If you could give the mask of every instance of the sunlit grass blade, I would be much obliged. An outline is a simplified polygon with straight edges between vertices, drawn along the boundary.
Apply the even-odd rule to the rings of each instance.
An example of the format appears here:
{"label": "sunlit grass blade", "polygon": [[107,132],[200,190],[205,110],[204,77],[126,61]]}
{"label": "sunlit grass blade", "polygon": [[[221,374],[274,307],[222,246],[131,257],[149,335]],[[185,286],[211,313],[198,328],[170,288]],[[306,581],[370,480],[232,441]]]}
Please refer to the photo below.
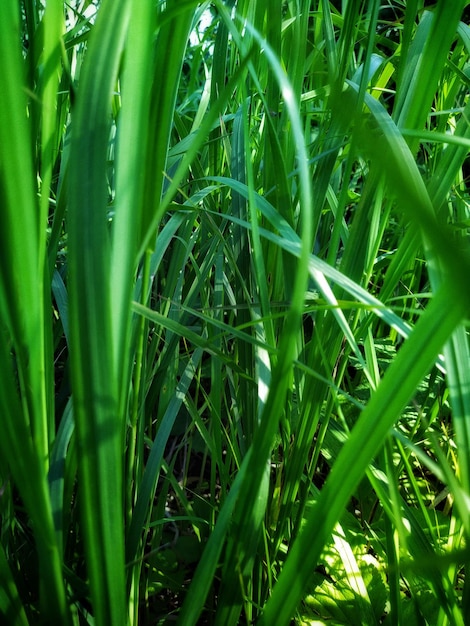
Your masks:
{"label": "sunlit grass blade", "polygon": [[45,223],[40,223],[36,196],[32,126],[27,114],[26,85],[25,69],[19,46],[20,16],[17,3],[8,1],[0,5],[0,55],[2,67],[0,74],[0,196],[1,211],[0,216],[0,306],[2,345],[0,359],[4,380],[0,396],[3,409],[5,436],[2,440],[3,456],[10,465],[12,475],[34,525],[36,545],[40,566],[40,596],[41,608],[50,620],[69,621],[58,547],[55,540],[50,500],[47,484],[47,474],[49,462],[49,445],[52,435],[50,428],[50,406],[52,378],[50,355],[47,344],[50,328],[45,311],[43,273],[45,265],[45,251],[39,242],[44,240]]}
{"label": "sunlit grass blade", "polygon": [[432,271],[441,262],[448,272],[463,286],[464,277],[461,269],[468,264],[466,251],[455,250],[453,255],[447,254],[452,247],[452,239],[447,231],[438,224],[432,203],[415,161],[399,130],[381,105],[371,97],[366,96],[365,102],[373,116],[374,121],[364,120],[361,130],[361,145],[375,167],[383,163],[386,183],[388,187],[400,201],[400,208],[408,218],[418,224],[422,230],[425,241],[432,249],[432,256],[427,259]]}
{"label": "sunlit grass blade", "polygon": [[[430,188],[434,193],[432,197],[435,207],[431,203],[431,199],[426,200],[428,217],[417,211],[419,200],[408,207],[407,202],[401,194],[403,185],[398,193],[402,208],[406,208],[410,217],[416,216],[421,223],[426,239],[431,239],[431,249],[427,246],[428,265],[431,282],[435,288],[450,275],[454,281],[460,281],[462,297],[465,292],[464,286],[466,279],[462,270],[468,263],[467,251],[454,245],[451,237],[437,222],[436,215],[464,157],[463,149],[456,146],[450,146],[445,153],[446,173],[439,177],[440,171],[431,182]],[[465,385],[464,380],[469,346],[461,328],[445,351],[449,368],[449,380],[453,404],[455,408],[456,429],[465,445],[468,439],[468,420],[469,410],[462,390]],[[393,149],[393,154],[406,154],[408,150],[398,147],[402,141],[398,133],[390,123],[388,129],[388,141]],[[426,198],[421,177],[415,169],[414,186],[419,192],[421,198]],[[371,103],[371,109],[385,132],[385,118],[377,105]],[[468,488],[468,480],[467,460],[462,459],[464,485]],[[406,176],[411,184],[410,173],[401,173],[402,180]],[[398,179],[392,179],[391,184],[399,185]],[[447,181],[448,188],[443,185],[443,178]],[[460,260],[456,263],[455,256],[460,256]],[[377,155],[377,162],[381,162],[381,157]],[[408,154],[407,158],[410,168],[411,162]],[[439,262],[435,257],[439,253]],[[448,253],[452,248],[453,254]]]}
{"label": "sunlit grass blade", "polygon": [[[152,249],[154,242],[149,240],[155,228],[154,209],[160,204],[167,166],[167,156],[175,103],[185,51],[193,16],[195,2],[178,3],[167,3],[166,8],[157,10],[149,3],[136,2],[132,5],[128,42],[128,50],[124,71],[118,142],[116,204],[116,216],[114,221],[111,265],[113,290],[117,299],[113,314],[114,338],[118,349],[115,356],[117,368],[121,368],[126,361],[126,352],[129,339],[130,303],[136,266],[139,261],[137,253],[145,237]],[[125,370],[119,374],[121,379],[125,375]],[[153,41],[157,31],[157,42]]]}
{"label": "sunlit grass blade", "polygon": [[[453,410],[453,418],[459,452],[459,477],[466,493],[470,494],[470,401],[467,391],[470,385],[469,372],[470,353],[467,332],[463,325],[457,329],[444,350],[444,354],[449,382],[449,392]],[[468,518],[464,517],[462,520],[468,533],[470,531]]]}
{"label": "sunlit grass blade", "polygon": [[420,381],[433,365],[438,354],[464,313],[462,304],[457,301],[450,311],[445,305],[454,292],[450,289],[443,288],[435,297],[387,371],[380,385],[362,414],[336,461],[327,482],[323,488],[303,530],[292,547],[281,574],[260,620],[260,624],[287,624],[304,591],[319,557],[322,548],[332,530],[335,522],[370,461],[381,445]]}
{"label": "sunlit grass blade", "polygon": [[44,312],[41,307],[43,301],[39,239],[39,231],[45,224],[39,225],[34,176],[34,165],[31,147],[32,129],[26,113],[25,81],[24,68],[15,34],[19,31],[19,16],[14,2],[4,2],[1,7],[0,22],[2,27],[1,48],[2,59],[1,88],[3,96],[0,103],[1,159],[1,198],[2,210],[0,215],[1,259],[1,308],[2,322],[7,325],[12,335],[21,384],[25,394],[26,410],[25,417],[30,423],[33,437],[47,470],[48,438],[45,382],[39,375],[44,365],[44,337],[37,334],[38,330],[43,333]]}
{"label": "sunlit grass blade", "polygon": [[[406,62],[406,68],[402,72],[402,78],[397,96],[393,116],[400,128],[422,129],[429,111],[432,101],[435,96],[436,87],[451,44],[455,36],[457,26],[465,4],[465,0],[458,0],[452,3],[444,2],[438,2],[432,12],[425,12],[418,27],[413,41],[406,56],[402,59]],[[407,15],[411,20],[415,16]]]}

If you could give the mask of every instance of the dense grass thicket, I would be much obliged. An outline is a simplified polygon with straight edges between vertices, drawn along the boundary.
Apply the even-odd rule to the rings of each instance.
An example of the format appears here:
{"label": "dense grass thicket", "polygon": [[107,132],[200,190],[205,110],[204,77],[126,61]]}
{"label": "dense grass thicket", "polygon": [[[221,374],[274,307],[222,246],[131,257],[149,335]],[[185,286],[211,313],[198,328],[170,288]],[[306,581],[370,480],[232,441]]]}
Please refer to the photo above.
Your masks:
{"label": "dense grass thicket", "polygon": [[470,195],[470,13],[465,0],[215,0],[0,0],[0,622],[8,625],[121,626],[156,625],[349,625],[464,626],[470,615],[470,358],[468,331]]}

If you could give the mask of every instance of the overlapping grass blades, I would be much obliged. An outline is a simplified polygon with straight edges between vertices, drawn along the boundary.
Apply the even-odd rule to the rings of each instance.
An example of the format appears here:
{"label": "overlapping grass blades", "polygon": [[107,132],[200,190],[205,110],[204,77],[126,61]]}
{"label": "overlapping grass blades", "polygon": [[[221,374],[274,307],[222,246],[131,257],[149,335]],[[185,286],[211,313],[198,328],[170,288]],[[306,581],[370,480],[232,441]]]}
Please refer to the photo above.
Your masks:
{"label": "overlapping grass blades", "polygon": [[[360,477],[350,470],[356,468],[365,450],[363,470],[386,436],[387,432],[418,385],[418,381],[433,364],[445,340],[464,317],[468,306],[465,287],[465,276],[468,271],[468,255],[459,256],[460,250],[453,249],[451,236],[438,222],[430,199],[412,158],[404,144],[399,132],[393,130],[391,121],[370,97],[367,102],[379,123],[379,136],[369,124],[360,141],[360,147],[371,160],[371,167],[380,169],[388,184],[387,189],[396,199],[400,209],[406,211],[408,219],[417,220],[428,243],[431,279],[434,271],[444,277],[446,285],[436,292],[433,302],[394,361],[379,387],[372,397],[335,464],[331,475],[323,488],[305,529],[292,548],[272,598],[267,604],[260,622],[268,624],[274,619],[286,624],[308,581],[313,567],[339,513],[333,514],[330,509],[337,505],[343,488],[345,505]],[[427,16],[416,38],[414,50],[424,62],[424,67],[409,66],[409,70],[414,73],[412,82],[420,94],[420,102],[432,100],[437,85],[430,80],[431,74],[437,83],[436,58],[431,71],[431,60],[424,54],[424,48],[435,45],[431,40],[432,27],[428,29],[427,37],[418,38],[427,23],[436,27],[438,12]],[[411,105],[403,125],[423,124],[427,107]],[[446,618],[452,623],[462,623],[462,616],[452,596],[442,602],[448,611]],[[449,21],[448,40],[438,52],[443,63],[446,49],[455,31],[455,22]],[[461,404],[464,396],[457,391],[453,404],[462,417],[467,414]],[[447,329],[434,346],[434,353],[425,354],[432,346],[437,330],[442,331]],[[412,363],[412,355],[424,357],[421,373],[418,360]],[[438,327],[433,327],[430,315],[437,315],[439,310]],[[447,292],[449,284],[455,285],[461,280],[460,286],[452,293]],[[448,362],[451,368],[456,358],[447,350]],[[448,374],[451,386],[455,389],[459,384],[451,382],[455,374],[451,370]],[[460,343],[466,353],[467,341],[460,332]],[[388,144],[388,150],[380,140],[381,135]],[[375,441],[376,449],[367,450]],[[374,433],[371,437],[370,427],[373,422]],[[462,432],[462,443],[468,438]],[[415,120],[412,116],[419,113],[420,118]],[[466,506],[461,512],[465,520]],[[398,406],[402,392],[402,407]],[[319,516],[319,511],[325,512],[325,517]],[[421,347],[415,347],[414,342],[421,343]],[[404,372],[408,358],[408,371]],[[458,361],[463,365],[464,357]],[[444,303],[451,301],[450,307]]]}
{"label": "overlapping grass blades", "polygon": [[[88,560],[96,613],[105,624],[126,622],[124,574],[123,457],[131,375],[134,381],[134,394],[139,398],[139,368],[132,374],[131,298],[138,260],[137,253],[145,235],[148,240],[151,211],[161,200],[167,151],[180,72],[192,17],[193,2],[177,8],[174,3],[157,12],[148,4],[119,6],[104,2],[95,26],[83,72],[75,116],[71,154],[70,269],[74,400],[79,447],[79,460]],[[128,45],[132,47],[126,58],[122,98],[122,123],[118,129],[118,157],[116,173],[116,212],[111,241],[108,231],[106,179],[110,125],[110,106],[130,17]],[[127,506],[132,508],[134,498],[131,492]],[[146,299],[147,287],[144,282],[141,292]],[[133,424],[142,415],[132,415]],[[131,441],[130,450],[135,451],[137,445]],[[160,52],[154,57],[154,44]],[[128,155],[129,142],[134,148]],[[130,437],[137,436],[134,428]],[[152,480],[156,482],[158,469]],[[157,29],[157,42],[153,41]]]}
{"label": "overlapping grass blades", "polygon": [[[450,234],[443,233],[441,228],[437,223],[432,205],[413,159],[401,137],[399,132],[393,130],[391,120],[387,114],[381,115],[375,104],[368,103],[379,117],[380,133],[389,144],[385,149],[385,144],[375,143],[378,137],[373,135],[373,140],[369,141],[370,126],[359,142],[359,150],[369,157],[372,149],[373,168],[381,168],[385,175],[387,185],[385,190],[398,200],[398,206],[403,209],[408,209],[408,216],[412,218],[418,216],[418,221],[426,236],[432,241],[432,245],[435,252],[446,266],[447,275],[454,277],[457,273],[462,281],[468,266],[468,260],[466,255],[457,257],[449,255],[449,251],[452,247]],[[403,397],[398,391],[401,385],[393,386],[396,382],[390,374],[390,388],[386,382],[381,385],[378,394],[371,403],[370,414],[368,410],[365,415],[372,415],[376,409],[375,402],[380,402],[380,414],[387,408],[383,417],[385,421],[384,430],[380,432],[376,441],[377,447],[384,441],[391,425],[397,418],[419,381],[434,363],[445,339],[465,313],[466,304],[461,297],[463,282],[454,293],[455,306],[444,324],[447,313],[440,316],[440,330],[445,327],[445,332],[434,345],[434,349],[427,355],[423,352],[424,360],[421,366],[414,369],[409,362],[408,382],[415,380],[409,387],[402,386]],[[291,598],[295,595],[291,590],[299,576],[298,563],[293,555],[288,563],[293,566],[281,578],[280,589],[273,599],[273,605],[268,602],[267,611],[266,623],[270,623],[275,619],[288,621],[296,604],[296,600],[281,613],[281,605],[287,597]],[[427,344],[432,345],[431,339],[436,328],[431,326],[430,317],[426,317],[424,322],[420,324],[412,335],[410,354],[416,349],[413,347],[414,341],[420,342],[422,349]],[[319,532],[318,509],[314,509],[316,513],[312,515],[311,533],[304,535],[296,554],[304,556],[310,550],[313,539]],[[309,574],[320,554],[320,550],[327,538],[330,528],[327,529],[325,536],[321,535],[318,545],[318,552],[312,551],[313,555],[309,565],[305,566],[305,578],[297,589],[297,600],[299,600],[304,591]],[[352,463],[358,449],[360,436],[357,440],[353,439],[353,443],[349,449],[351,456],[347,457],[347,451],[342,459],[346,458],[345,467]],[[448,600],[449,612],[448,619],[455,619],[459,623],[459,612],[451,596]],[[449,297],[450,293],[436,298],[439,303],[432,308],[433,314],[438,310]],[[343,506],[352,492],[352,486],[366,468],[366,461],[364,467],[350,484],[350,491],[344,494]],[[345,484],[341,472],[338,471],[338,478],[332,489],[332,493],[336,494],[341,481]],[[237,604],[235,602],[233,618],[226,617],[222,618],[237,620]],[[364,457],[364,461],[371,458],[373,452],[369,449]],[[399,404],[395,405],[388,403],[393,395]],[[190,609],[182,614],[187,620],[190,613]],[[254,526],[245,520],[249,529],[253,532]],[[302,462],[293,478],[298,478]],[[337,519],[338,510],[329,520]],[[455,27],[455,23],[448,26],[451,32]],[[402,363],[400,359],[396,368],[402,368]],[[350,110],[354,110],[355,106],[352,100]],[[428,93],[432,93],[433,87],[431,83]],[[390,396],[386,398],[387,387]],[[191,603],[195,599],[191,593]],[[440,51],[441,59],[445,55]],[[324,501],[320,497],[320,501],[324,506]],[[400,370],[392,369],[395,373]],[[260,470],[258,476],[262,475]],[[230,607],[232,602],[228,601]]]}
{"label": "overlapping grass blades", "polygon": [[[2,456],[9,464],[2,467],[3,480],[11,473],[33,523],[38,549],[41,607],[50,620],[68,622],[64,583],[61,574],[60,546],[54,534],[54,521],[47,481],[49,447],[53,434],[51,429],[53,372],[47,304],[49,298],[44,278],[46,270],[44,212],[40,214],[35,187],[35,156],[32,152],[33,127],[26,113],[25,70],[18,43],[20,25],[17,7],[14,2],[4,2],[0,10],[2,67],[2,103],[0,107],[1,162],[0,181],[2,210],[0,219],[1,255],[0,303],[2,344],[0,361],[3,375],[1,403],[4,426],[1,444]],[[10,595],[5,605],[21,618],[24,614],[15,595]],[[2,568],[3,576],[7,575],[7,588],[14,589],[5,561]],[[52,62],[50,47],[44,49],[44,63]],[[8,521],[4,532],[9,536]]]}
{"label": "overlapping grass blades", "polygon": [[[360,612],[364,623],[464,624],[470,602],[465,574],[469,525],[468,289],[468,82],[469,26],[459,21],[466,2],[412,2],[234,1],[25,2],[4,1],[0,6],[0,341],[2,435],[0,439],[0,614],[10,623],[138,624],[142,623],[283,624],[313,621],[348,623]],[[204,30],[196,27],[202,16],[210,16]]]}

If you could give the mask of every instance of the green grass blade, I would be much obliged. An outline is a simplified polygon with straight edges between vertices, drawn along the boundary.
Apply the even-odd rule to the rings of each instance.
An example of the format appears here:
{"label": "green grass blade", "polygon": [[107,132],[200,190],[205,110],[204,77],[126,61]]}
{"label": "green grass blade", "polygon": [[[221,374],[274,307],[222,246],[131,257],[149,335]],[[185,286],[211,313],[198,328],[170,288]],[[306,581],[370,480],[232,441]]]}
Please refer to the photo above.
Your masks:
{"label": "green grass blade", "polygon": [[149,514],[159,476],[165,448],[174,423],[181,408],[183,401],[200,361],[203,352],[201,348],[197,348],[192,357],[178,383],[175,394],[172,398],[166,410],[154,441],[138,493],[137,501],[134,508],[132,520],[128,532],[126,550],[127,561],[132,562],[140,557],[138,551],[143,529]]}
{"label": "green grass blade", "polygon": [[399,127],[415,129],[419,129],[423,127],[435,95],[437,84],[451,44],[454,38],[461,15],[466,3],[465,0],[458,0],[451,3],[440,0],[432,12],[424,13],[408,53],[404,58],[406,62],[406,68],[403,72],[395,107],[394,116]]}
{"label": "green grass blade", "polygon": [[246,455],[218,517],[217,523],[207,543],[199,563],[194,577],[189,589],[179,616],[178,623],[182,626],[195,626],[198,622],[206,598],[209,592],[231,522],[243,482],[247,480],[246,474],[252,452],[252,448]]}
{"label": "green grass blade", "polygon": [[58,545],[63,557],[64,535],[64,497],[65,467],[68,449],[75,427],[73,417],[72,402],[70,399],[66,406],[51,452],[51,462],[48,477],[49,485],[51,496],[51,503]]}
{"label": "green grass blade", "polygon": [[[130,304],[135,272],[139,260],[138,252],[144,238],[148,241],[150,231],[155,229],[154,207],[159,205],[164,185],[170,135],[173,125],[173,115],[182,66],[194,9],[196,2],[166,3],[165,10],[158,10],[149,2],[134,2],[132,6],[122,88],[122,100],[118,137],[116,211],[113,227],[111,264],[113,291],[113,324],[114,342],[117,348],[115,355],[117,368],[121,369],[126,362],[129,342]],[[120,380],[125,380],[126,368],[119,375]],[[153,240],[148,244],[153,248]]]}
{"label": "green grass blade", "polygon": [[[427,260],[432,269],[439,259],[450,274],[463,286],[465,280],[463,270],[469,262],[467,252],[456,248],[449,233],[438,224],[432,203],[415,161],[399,130],[380,103],[366,94],[365,102],[373,117],[373,120],[366,118],[358,131],[361,145],[374,167],[382,167],[385,174],[388,187],[400,202],[400,209],[421,228],[427,245],[432,251],[433,256]],[[450,255],[448,251],[454,248],[454,254]]]}
{"label": "green grass blade", "polygon": [[11,571],[2,544],[0,544],[0,615],[6,624],[13,626],[28,626],[29,623],[23,606]]}
{"label": "green grass blade", "polygon": [[459,322],[464,312],[458,302],[450,309],[445,306],[454,293],[451,289],[443,288],[435,297],[394,360],[361,416],[339,455],[302,532],[292,547],[281,574],[259,623],[263,626],[274,623],[287,624],[304,592],[323,547],[348,499],[357,485],[367,466],[382,444],[391,428],[422,379],[432,366],[443,345]]}
{"label": "green grass blade", "polygon": [[182,626],[325,622],[463,625],[470,603],[468,568],[470,433],[468,316],[470,295],[468,148],[470,144],[469,13],[464,0],[391,2],[228,0],[77,0],[4,0],[0,5],[0,345],[2,435],[0,439],[0,622],[133,626],[176,619]]}
{"label": "green grass blade", "polygon": [[69,196],[69,313],[73,398],[77,440],[80,506],[95,624],[126,624],[126,608],[124,558],[123,494],[123,416],[119,414],[119,390],[112,329],[112,285],[110,281],[110,247],[107,217],[107,157],[110,127],[111,104],[126,33],[129,4],[111,2],[102,3],[90,40],[80,79],[80,87],[74,112],[70,165]]}
{"label": "green grass blade", "polygon": [[42,609],[49,620],[67,623],[69,618],[58,548],[54,534],[50,498],[47,485],[47,473],[49,462],[50,421],[53,416],[52,406],[48,405],[51,396],[52,368],[46,343],[50,327],[45,311],[43,273],[45,262],[45,251],[39,242],[44,240],[45,223],[39,224],[35,182],[34,138],[26,96],[26,81],[24,64],[19,47],[20,37],[19,5],[11,0],[0,4],[0,88],[2,95],[0,106],[0,257],[0,306],[2,345],[0,356],[3,381],[0,397],[4,419],[4,436],[2,440],[2,455],[9,464],[12,475],[34,525],[35,540],[40,566],[40,600]]}
{"label": "green grass blade", "polygon": [[41,586],[41,609],[50,621],[69,624],[69,615],[65,595],[60,557],[60,549],[54,534],[53,519],[50,496],[42,458],[38,455],[36,447],[24,415],[13,374],[11,354],[8,349],[8,338],[1,328],[0,361],[3,377],[3,383],[0,395],[0,413],[8,418],[4,420],[2,437],[0,439],[0,450],[3,459],[8,462],[11,475],[21,495],[25,507],[34,523],[34,533],[39,561],[41,580],[48,580],[48,585]]}
{"label": "green grass blade", "polygon": [[38,337],[38,332],[44,332],[44,313],[41,307],[43,301],[42,286],[42,261],[39,246],[39,224],[33,171],[34,166],[31,149],[32,129],[26,113],[25,81],[24,70],[16,37],[19,37],[18,8],[15,2],[4,2],[0,9],[0,22],[2,29],[0,49],[2,64],[0,88],[3,95],[0,105],[0,150],[1,178],[0,195],[2,210],[0,214],[1,284],[1,316],[11,331],[25,400],[28,407],[27,414],[30,421],[34,439],[47,469],[48,441],[45,400],[46,392],[40,373],[44,366],[43,337]]}
{"label": "green grass blade", "polygon": [[[470,352],[466,327],[460,326],[444,349],[444,354],[448,375],[450,399],[453,411],[453,420],[459,452],[459,477],[466,494],[470,493],[470,400],[468,392],[470,385],[470,373],[468,365],[470,361]],[[462,519],[468,533],[470,531],[468,518],[464,517]]]}

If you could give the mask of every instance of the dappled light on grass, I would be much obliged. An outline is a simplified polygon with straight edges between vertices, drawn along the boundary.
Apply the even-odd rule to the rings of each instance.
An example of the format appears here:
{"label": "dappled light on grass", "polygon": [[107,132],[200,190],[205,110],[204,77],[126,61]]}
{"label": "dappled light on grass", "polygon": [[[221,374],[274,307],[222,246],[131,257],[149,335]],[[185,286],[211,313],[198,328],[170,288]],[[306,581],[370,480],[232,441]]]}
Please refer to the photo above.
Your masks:
{"label": "dappled light on grass", "polygon": [[18,2],[0,2],[0,346],[2,435],[0,439],[0,621],[13,624],[136,625],[341,624],[417,624],[464,626],[470,605],[467,567],[470,499],[470,398],[468,326],[470,257],[468,248],[470,107],[467,78],[470,32],[466,2],[357,2],[240,0],[143,2],[132,0]]}

